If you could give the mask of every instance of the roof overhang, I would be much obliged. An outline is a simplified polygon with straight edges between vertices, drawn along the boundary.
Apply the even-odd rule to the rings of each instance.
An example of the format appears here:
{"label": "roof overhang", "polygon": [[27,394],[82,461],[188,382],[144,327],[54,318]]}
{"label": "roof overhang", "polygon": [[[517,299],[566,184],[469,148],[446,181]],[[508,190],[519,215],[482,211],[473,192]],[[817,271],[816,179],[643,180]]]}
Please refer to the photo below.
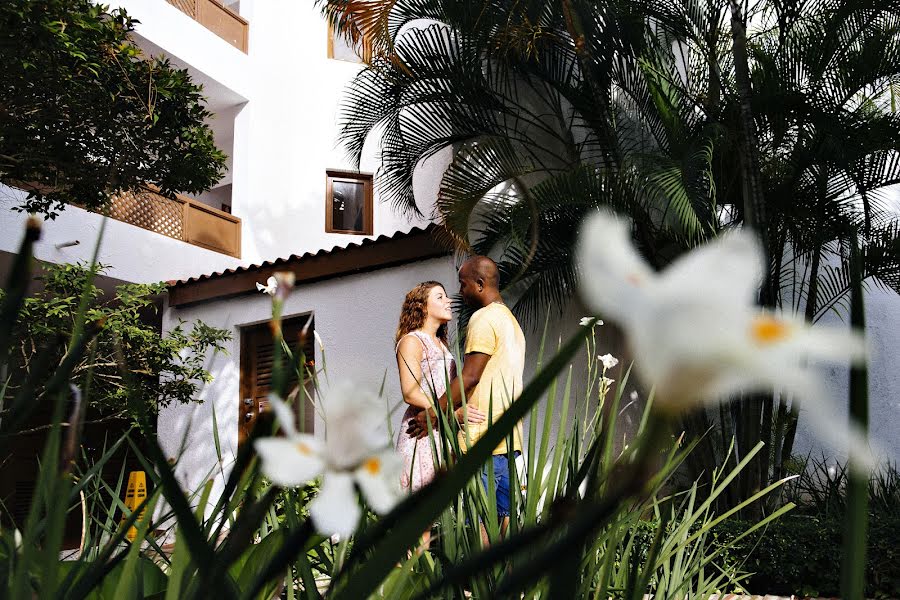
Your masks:
{"label": "roof overhang", "polygon": [[436,239],[437,226],[431,225],[424,229],[414,228],[409,231],[367,240],[342,248],[297,255],[181,281],[171,282],[168,288],[168,303],[170,307],[182,307],[196,303],[234,297],[257,292],[256,282],[264,282],[276,272],[289,271],[294,273],[296,284],[310,283],[336,277],[356,274],[449,255],[453,251]]}

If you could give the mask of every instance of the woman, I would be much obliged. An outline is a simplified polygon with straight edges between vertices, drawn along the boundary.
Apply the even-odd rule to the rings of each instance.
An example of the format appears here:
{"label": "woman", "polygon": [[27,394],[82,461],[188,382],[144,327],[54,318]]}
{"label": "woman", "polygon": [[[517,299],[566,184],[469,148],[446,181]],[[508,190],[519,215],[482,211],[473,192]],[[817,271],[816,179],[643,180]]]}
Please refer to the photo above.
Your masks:
{"label": "woman", "polygon": [[[451,301],[442,285],[436,281],[427,281],[417,285],[407,293],[401,311],[396,337],[396,355],[403,398],[408,405],[400,428],[396,447],[404,462],[401,484],[406,491],[413,492],[426,485],[435,477],[435,462],[431,440],[426,438],[420,440],[406,433],[409,421],[421,410],[432,407],[435,401],[444,394],[447,382],[455,376],[456,369],[454,360],[447,343],[447,323],[452,320]],[[474,421],[484,416],[471,406],[468,410],[468,420]],[[458,409],[457,419],[463,413]]]}

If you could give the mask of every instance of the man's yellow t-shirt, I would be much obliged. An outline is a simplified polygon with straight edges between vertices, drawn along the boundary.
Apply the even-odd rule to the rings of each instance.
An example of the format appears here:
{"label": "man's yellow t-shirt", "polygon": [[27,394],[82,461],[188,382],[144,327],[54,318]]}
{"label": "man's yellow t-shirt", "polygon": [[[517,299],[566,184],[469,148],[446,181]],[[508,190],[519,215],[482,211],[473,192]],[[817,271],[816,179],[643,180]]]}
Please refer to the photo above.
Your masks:
{"label": "man's yellow t-shirt", "polygon": [[[482,353],[490,356],[480,380],[468,399],[468,403],[487,413],[490,407],[489,419],[483,424],[467,424],[467,429],[461,429],[458,436],[460,448],[464,451],[482,437],[490,424],[497,420],[522,391],[525,356],[525,337],[519,324],[509,309],[501,303],[493,303],[480,309],[473,314],[468,323],[465,353]],[[520,421],[513,432],[513,450],[522,451],[523,428]],[[494,451],[494,455],[507,453],[507,444],[505,439]]]}

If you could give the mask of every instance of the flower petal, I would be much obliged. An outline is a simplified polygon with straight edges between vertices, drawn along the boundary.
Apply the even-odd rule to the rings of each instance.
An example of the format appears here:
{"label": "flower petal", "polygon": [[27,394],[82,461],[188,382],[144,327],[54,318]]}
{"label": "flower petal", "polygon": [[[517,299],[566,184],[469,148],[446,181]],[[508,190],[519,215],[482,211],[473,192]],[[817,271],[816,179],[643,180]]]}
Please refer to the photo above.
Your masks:
{"label": "flower petal", "polygon": [[799,355],[812,360],[836,363],[844,363],[848,361],[853,365],[862,362],[867,357],[867,348],[865,339],[861,333],[847,328],[822,325],[810,326],[799,320],[791,319],[786,322],[793,326],[788,337],[778,343],[774,350],[793,356]]}
{"label": "flower petal", "polygon": [[824,401],[821,396],[814,398],[801,399],[801,406],[803,418],[809,419],[809,423],[817,433],[817,437],[833,449],[837,451],[846,451],[851,461],[866,472],[872,472],[877,467],[874,454],[865,434],[858,425],[837,416],[837,411],[830,406],[830,402]]}
{"label": "flower petal", "polygon": [[655,283],[656,276],[631,243],[630,229],[627,223],[608,212],[599,212],[586,219],[579,235],[577,255],[580,273],[581,288],[586,304],[605,316],[609,316],[626,325],[640,319],[647,294],[647,288]]}
{"label": "flower petal", "polygon": [[294,413],[288,405],[274,394],[269,394],[268,397],[269,406],[275,415],[278,422],[287,437],[297,436],[297,432],[294,421]]}
{"label": "flower petal", "polygon": [[718,379],[704,394],[709,399],[733,397],[736,392],[758,392],[778,390],[800,404],[803,420],[808,419],[818,438],[836,451],[846,451],[853,461],[868,472],[875,467],[874,455],[864,434],[857,426],[847,423],[846,418],[839,415],[829,398],[828,390],[823,387],[814,372],[805,367],[788,365],[771,357],[751,366],[741,373],[731,372],[727,377]]}
{"label": "flower petal", "polygon": [[351,536],[356,529],[362,513],[354,486],[352,475],[346,473],[328,472],[323,479],[318,496],[311,502],[309,507],[310,515],[317,530],[324,535],[332,535],[337,534],[344,538]]}
{"label": "flower petal", "polygon": [[609,353],[597,357],[603,365],[604,369],[610,369],[614,367],[619,363],[618,359]]}
{"label": "flower petal", "polygon": [[746,305],[753,304],[757,298],[764,271],[763,255],[761,247],[755,235],[750,230],[727,233],[681,256],[660,274],[657,291],[661,296],[678,298],[697,297],[708,303],[712,301],[728,301]]}
{"label": "flower petal", "polygon": [[254,446],[261,459],[261,469],[264,475],[275,484],[284,487],[291,487],[303,484],[313,479],[322,473],[324,469],[324,465],[321,455],[321,445],[313,436],[301,434],[287,438],[279,438],[269,437],[256,440]]}
{"label": "flower petal", "polygon": [[402,459],[392,450],[387,450],[364,460],[354,474],[357,481],[369,506],[378,514],[384,514],[388,512],[394,507],[401,497],[400,482],[402,467]]}
{"label": "flower petal", "polygon": [[365,458],[374,454],[391,445],[391,440],[387,432],[384,409],[385,403],[381,397],[365,386],[359,385],[351,381],[341,381],[331,386],[325,394],[320,404],[325,420],[327,455],[330,463],[338,470],[355,470]]}

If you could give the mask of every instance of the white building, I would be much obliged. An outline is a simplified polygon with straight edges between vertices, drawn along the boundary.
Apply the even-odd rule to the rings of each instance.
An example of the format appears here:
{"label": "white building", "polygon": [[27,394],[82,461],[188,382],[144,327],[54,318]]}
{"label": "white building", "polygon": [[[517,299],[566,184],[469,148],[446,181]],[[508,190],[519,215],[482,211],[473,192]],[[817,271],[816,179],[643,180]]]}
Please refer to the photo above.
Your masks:
{"label": "white building", "polygon": [[[177,281],[297,254],[355,245],[365,240],[427,226],[428,221],[404,219],[379,201],[372,184],[377,164],[377,148],[368,148],[358,173],[337,145],[337,111],[342,89],[363,66],[352,50],[331,36],[329,27],[313,3],[290,0],[226,0],[224,5],[216,0],[106,0],[114,8],[122,8],[138,21],[134,40],[148,55],[166,55],[174,65],[188,70],[194,81],[203,84],[217,146],[228,155],[226,176],[212,189],[196,197],[181,196],[176,200],[148,194],[141,198],[116,198],[101,241],[101,215],[68,206],[55,220],[47,221],[34,253],[39,260],[54,263],[89,261],[100,239],[99,262],[112,266],[100,284],[108,289],[119,282]],[[236,337],[230,364],[210,363],[216,382],[204,395],[222,389],[222,396],[216,399],[226,453],[237,447],[238,390],[227,386],[241,358],[238,348],[248,326],[265,318],[265,314],[232,315],[222,311],[214,315],[209,324],[227,326]],[[0,185],[0,267],[7,265],[19,246],[26,215],[12,210],[23,192]],[[439,180],[440,160],[433,174],[426,165],[417,175],[416,188],[427,214]],[[188,424],[177,410],[161,416],[160,439],[170,449]],[[174,308],[165,312],[164,323],[194,316]],[[198,427],[208,426],[212,402],[201,405]],[[333,312],[347,307],[347,302],[336,297],[329,304]],[[330,309],[315,305],[321,328]],[[207,437],[199,445],[211,448],[213,438]],[[169,428],[174,419],[182,429]],[[384,342],[390,358],[391,341]]]}
{"label": "white building", "polygon": [[[198,318],[233,332],[229,353],[209,357],[214,382],[202,391],[203,405],[168,408],[159,418],[160,438],[173,459],[188,445],[178,469],[188,488],[196,488],[217,469],[211,429],[214,409],[225,456],[235,453],[242,429],[255,420],[267,385],[256,363],[266,351],[256,340],[255,327],[269,318],[270,300],[254,288],[276,270],[293,269],[300,283],[286,305],[286,318],[314,316],[314,327],[325,341],[330,377],[349,377],[377,389],[384,380],[387,400],[399,401],[393,354],[393,334],[404,293],[421,280],[439,279],[456,291],[455,261],[427,235],[428,221],[403,219],[372,193],[372,178],[379,164],[377,143],[366,148],[360,172],[355,172],[337,144],[337,112],[341,91],[362,66],[339,41],[332,41],[328,26],[312,3],[295,0],[226,0],[226,7],[213,0],[122,0],[110,2],[139,20],[135,40],[148,54],[164,54],[204,85],[218,146],[229,155],[227,175],[215,188],[197,197],[172,200],[154,196],[135,203],[120,202],[106,228],[98,260],[111,265],[110,278],[133,282],[172,281],[162,326]],[[54,221],[47,223],[35,255],[42,260],[56,263],[90,259],[102,220],[98,215],[70,206]],[[900,397],[900,380],[890,365],[891,351],[900,341],[896,326],[876,324],[880,339],[873,388],[883,399],[872,411],[873,430],[900,457],[900,419],[892,418]],[[7,209],[19,191],[0,188],[1,253],[6,258],[16,251],[25,216]],[[416,172],[416,197],[422,212],[429,215],[445,163],[439,155]],[[896,317],[900,302],[895,296],[873,296],[872,317]],[[574,331],[583,310],[574,304],[553,330],[553,341]],[[538,334],[532,333],[529,346],[536,350]],[[614,343],[600,347],[616,352]]]}

